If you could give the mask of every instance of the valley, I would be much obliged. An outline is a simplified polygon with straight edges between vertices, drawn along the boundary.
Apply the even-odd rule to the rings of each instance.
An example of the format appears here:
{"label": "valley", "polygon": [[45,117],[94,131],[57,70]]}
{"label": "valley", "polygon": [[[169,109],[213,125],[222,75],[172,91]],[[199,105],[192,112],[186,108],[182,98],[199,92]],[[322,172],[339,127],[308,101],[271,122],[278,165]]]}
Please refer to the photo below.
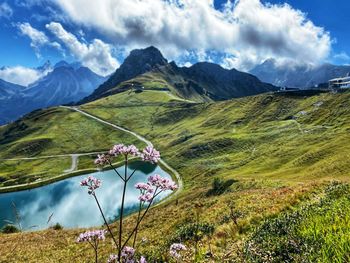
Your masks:
{"label": "valley", "polygon": [[[349,93],[332,94],[328,93],[308,97],[292,96],[286,94],[270,93],[219,102],[196,103],[178,98],[177,94],[155,90],[145,90],[141,92],[125,91],[81,105],[77,108],[106,122],[134,131],[153,143],[162,152],[162,158],[178,171],[183,179],[183,191],[177,196],[155,207],[157,216],[150,214],[141,230],[142,236],[147,236],[151,243],[141,250],[144,255],[159,254],[165,249],[156,237],[162,235],[166,240],[171,239],[178,227],[192,221],[195,214],[199,213],[201,222],[207,222],[215,226],[215,232],[210,238],[211,248],[215,253],[216,260],[225,258],[227,251],[232,251],[229,257],[238,259],[244,257],[241,253],[245,240],[263,220],[308,203],[322,196],[324,187],[334,180],[348,182],[350,166],[347,160],[350,153],[349,141]],[[36,142],[44,134],[52,141],[48,144],[40,144],[35,155],[105,151],[109,145],[118,142],[130,142],[140,145],[137,139],[71,109],[59,107],[32,113],[16,123],[1,127],[2,157],[14,156],[24,157],[25,153],[13,149],[21,149],[30,142]],[[19,248],[18,260],[36,261],[49,262],[53,257],[56,261],[78,259],[84,252],[72,241],[80,230],[68,229],[61,232],[43,231],[39,233],[22,233],[11,235],[0,235],[0,242],[6,243],[7,251],[16,246],[19,238],[38,244],[43,237],[46,244]],[[36,168],[43,171],[49,167],[61,167],[61,171],[71,167],[71,158],[54,159],[56,165],[49,162],[34,163]],[[208,195],[215,177],[228,184],[228,188],[221,194]],[[238,225],[230,221],[223,221],[232,202],[241,215],[238,220]],[[78,169],[93,168],[93,157],[79,157]],[[37,254],[38,249],[44,252],[47,246],[57,247],[54,254],[47,252]],[[2,174],[2,178],[13,178],[13,171]],[[208,236],[201,241],[203,249],[207,249]],[[107,252],[111,247],[106,243],[101,250]],[[29,169],[34,177],[40,177],[40,173]],[[46,171],[46,176],[54,176],[58,171],[50,172]],[[168,223],[159,229],[160,219]],[[45,125],[49,113],[51,125]],[[12,137],[5,136],[10,128]],[[4,254],[1,258],[5,259],[11,254]],[[22,180],[18,171],[18,183]],[[31,127],[27,130],[20,127]],[[128,220],[134,220],[132,215]]]}
{"label": "valley", "polygon": [[73,0],[0,0],[0,263],[350,263],[350,37],[348,33],[350,1],[242,0],[110,0],[93,1]]}

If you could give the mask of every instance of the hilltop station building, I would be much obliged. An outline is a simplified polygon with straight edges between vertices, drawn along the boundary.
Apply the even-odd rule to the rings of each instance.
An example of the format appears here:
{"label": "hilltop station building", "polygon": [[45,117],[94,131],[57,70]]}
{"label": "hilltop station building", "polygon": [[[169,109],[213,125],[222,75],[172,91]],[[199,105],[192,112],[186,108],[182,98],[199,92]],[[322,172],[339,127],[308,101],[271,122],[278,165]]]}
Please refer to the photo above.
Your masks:
{"label": "hilltop station building", "polygon": [[349,89],[350,87],[350,77],[348,73],[348,76],[341,78],[337,78],[329,80],[329,88],[332,89]]}

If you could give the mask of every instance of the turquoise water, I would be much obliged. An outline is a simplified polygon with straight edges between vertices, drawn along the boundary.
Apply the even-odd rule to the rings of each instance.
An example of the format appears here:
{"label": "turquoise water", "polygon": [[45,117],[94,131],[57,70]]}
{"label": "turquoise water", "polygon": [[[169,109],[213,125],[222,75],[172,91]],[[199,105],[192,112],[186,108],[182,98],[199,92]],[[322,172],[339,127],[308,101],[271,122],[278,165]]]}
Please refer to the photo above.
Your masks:
{"label": "turquoise water", "polygon": [[[92,173],[67,179],[44,186],[28,190],[16,192],[0,194],[0,228],[9,222],[20,223],[23,230],[35,230],[44,229],[58,223],[66,228],[83,227],[101,226],[103,221],[93,197],[88,195],[86,187],[81,187],[79,184],[82,179],[90,175],[102,180],[102,186],[95,192],[107,219],[112,220],[118,217],[123,184],[120,178],[111,170]],[[149,175],[158,174],[169,179],[171,177],[158,166],[140,162],[135,162],[128,166],[129,175],[136,167],[137,170],[132,178],[128,183],[125,207],[128,213],[135,211],[138,207],[138,199],[139,191],[133,187],[138,182],[146,182]],[[165,192],[160,195],[158,200],[167,196],[171,192]],[[119,173],[124,174],[124,166],[117,169]],[[20,220],[16,220],[16,210],[19,215]]]}

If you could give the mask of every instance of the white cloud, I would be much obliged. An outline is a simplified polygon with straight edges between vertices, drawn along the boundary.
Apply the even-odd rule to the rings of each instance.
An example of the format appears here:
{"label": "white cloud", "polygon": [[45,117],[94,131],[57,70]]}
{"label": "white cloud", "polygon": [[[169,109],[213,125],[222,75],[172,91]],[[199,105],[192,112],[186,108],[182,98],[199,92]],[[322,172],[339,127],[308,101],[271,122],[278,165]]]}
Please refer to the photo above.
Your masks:
{"label": "white cloud", "polygon": [[19,66],[15,66],[13,67],[4,67],[0,69],[0,79],[16,84],[26,86],[36,81],[40,78],[46,75],[46,74],[52,70],[51,68],[47,68],[45,71],[41,71],[36,69]]}
{"label": "white cloud", "polygon": [[0,4],[0,18],[2,17],[9,18],[13,15],[13,11],[11,7],[9,6],[7,2],[4,2]]}
{"label": "white cloud", "polygon": [[84,42],[79,41],[77,37],[71,33],[66,31],[60,23],[52,22],[45,27],[52,32],[69,50],[72,55],[81,62],[84,66],[88,67],[95,72],[101,75],[105,76],[115,71],[119,64],[116,59],[112,55],[112,47],[109,45],[98,39],[94,39],[90,44],[82,43]]}
{"label": "white cloud", "polygon": [[122,45],[129,49],[151,45],[157,46],[168,58],[173,59],[182,56],[184,52],[198,52],[201,57],[201,53],[213,50],[226,53],[229,57],[225,62],[242,69],[247,69],[268,58],[289,59],[307,63],[319,63],[328,57],[331,47],[331,40],[329,34],[323,28],[315,26],[304,13],[294,9],[288,4],[280,5],[264,4],[257,0],[238,0],[233,4],[229,1],[222,10],[215,10],[212,0],[117,0],[107,0],[91,1],[87,5],[85,0],[55,0],[73,22],[92,28],[94,28],[118,45]]}
{"label": "white cloud", "polygon": [[31,46],[35,51],[37,56],[40,57],[40,48],[43,46],[48,45],[56,48],[60,50],[61,48],[60,44],[56,42],[51,42],[44,32],[38,30],[34,28],[28,23],[27,22],[25,23],[21,23],[17,24],[18,29],[19,29],[22,34],[28,36],[31,40]]}
{"label": "white cloud", "polygon": [[335,59],[343,61],[350,61],[350,56],[345,52],[341,52],[336,54],[332,57]]}

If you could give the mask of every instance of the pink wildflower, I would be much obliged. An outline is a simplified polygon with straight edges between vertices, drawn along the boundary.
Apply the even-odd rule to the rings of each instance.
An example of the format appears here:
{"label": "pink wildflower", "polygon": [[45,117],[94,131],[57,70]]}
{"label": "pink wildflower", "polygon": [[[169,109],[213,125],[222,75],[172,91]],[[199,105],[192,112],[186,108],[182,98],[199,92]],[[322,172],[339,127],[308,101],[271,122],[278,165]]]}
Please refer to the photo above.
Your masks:
{"label": "pink wildflower", "polygon": [[170,255],[175,258],[177,259],[181,258],[181,256],[180,252],[183,251],[187,250],[186,246],[180,243],[175,243],[170,246]]}
{"label": "pink wildflower", "polygon": [[[123,250],[122,254],[121,256],[123,260],[122,262],[129,263],[147,263],[146,259],[142,256],[141,257],[139,261],[134,260],[134,257],[135,251],[133,248],[129,247],[125,247]],[[111,254],[108,259],[107,263],[118,263],[118,256],[115,254]]]}
{"label": "pink wildflower", "polygon": [[112,149],[111,149],[109,153],[112,155],[116,156],[121,155],[121,154],[126,156],[128,155],[137,156],[139,155],[139,151],[137,147],[135,145],[131,145],[127,146],[123,144],[116,144],[118,145],[114,145]]}
{"label": "pink wildflower", "polygon": [[109,263],[117,263],[118,256],[114,254],[111,254],[109,257],[108,261],[106,262]]}
{"label": "pink wildflower", "polygon": [[153,189],[151,185],[147,183],[137,183],[135,186],[135,188],[141,190],[139,191],[144,192],[153,193],[154,190]]}
{"label": "pink wildflower", "polygon": [[133,260],[135,253],[135,249],[131,247],[127,246],[125,246],[122,251],[121,256],[126,262],[134,262]]}
{"label": "pink wildflower", "polygon": [[153,164],[158,162],[160,159],[160,153],[156,149],[151,146],[147,146],[143,151],[141,155],[140,155],[143,161],[147,161],[153,163]]}
{"label": "pink wildflower", "polygon": [[154,175],[149,177],[148,180],[148,181],[151,185],[161,189],[161,190],[166,191],[164,190],[169,190],[173,191],[177,189],[178,187],[172,180],[165,178],[164,178],[157,174]]}
{"label": "pink wildflower", "polygon": [[87,231],[83,233],[81,233],[77,239],[78,244],[79,243],[84,242],[88,242],[100,240],[104,240],[105,239],[105,235],[106,231],[104,230],[94,230],[92,231]]}
{"label": "pink wildflower", "polygon": [[88,194],[94,194],[94,191],[100,187],[101,185],[101,180],[97,179],[92,176],[88,176],[90,177],[84,179],[80,182],[80,186],[84,186],[88,187]]}
{"label": "pink wildflower", "polygon": [[151,202],[153,199],[153,195],[149,193],[144,193],[146,194],[143,194],[139,196],[139,200],[142,202]]}
{"label": "pink wildflower", "polygon": [[97,159],[93,162],[97,165],[103,166],[109,163],[110,159],[110,156],[109,155],[101,154],[101,155],[99,154]]}

